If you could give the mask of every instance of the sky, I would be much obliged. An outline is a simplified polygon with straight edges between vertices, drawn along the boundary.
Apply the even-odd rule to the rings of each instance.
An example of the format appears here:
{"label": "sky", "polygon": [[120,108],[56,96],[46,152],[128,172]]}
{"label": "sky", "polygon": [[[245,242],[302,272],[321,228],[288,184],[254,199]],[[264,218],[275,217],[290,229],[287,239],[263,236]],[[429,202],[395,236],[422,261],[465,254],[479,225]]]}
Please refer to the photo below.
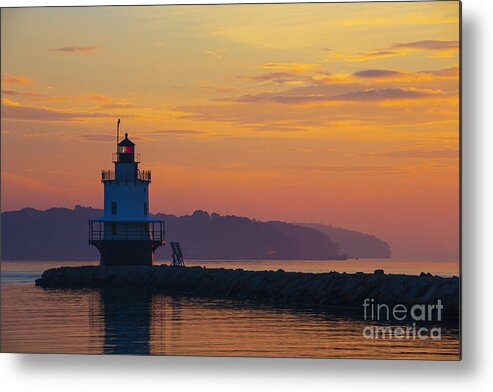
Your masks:
{"label": "sky", "polygon": [[198,209],[265,220],[323,223],[368,232],[389,242],[394,257],[458,261],[459,227],[459,3],[454,1],[426,2],[184,6],[161,6],[1,9],[1,71],[2,211],[31,207],[38,208],[86,206],[102,207],[104,199],[99,170],[111,168],[111,154],[115,151],[117,118],[142,156],[141,168],[152,170],[150,211],[182,215]]}

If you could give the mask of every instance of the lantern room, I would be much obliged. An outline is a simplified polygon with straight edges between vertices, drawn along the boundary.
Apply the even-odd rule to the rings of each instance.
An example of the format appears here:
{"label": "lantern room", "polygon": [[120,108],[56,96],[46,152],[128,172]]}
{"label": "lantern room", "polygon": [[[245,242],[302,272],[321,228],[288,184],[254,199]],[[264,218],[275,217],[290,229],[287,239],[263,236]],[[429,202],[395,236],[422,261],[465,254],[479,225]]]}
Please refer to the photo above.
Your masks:
{"label": "lantern room", "polygon": [[128,139],[128,133],[125,133],[125,137],[122,141],[118,143],[117,152],[117,162],[126,163],[133,163],[135,162],[134,157],[135,159],[135,145],[133,142]]}

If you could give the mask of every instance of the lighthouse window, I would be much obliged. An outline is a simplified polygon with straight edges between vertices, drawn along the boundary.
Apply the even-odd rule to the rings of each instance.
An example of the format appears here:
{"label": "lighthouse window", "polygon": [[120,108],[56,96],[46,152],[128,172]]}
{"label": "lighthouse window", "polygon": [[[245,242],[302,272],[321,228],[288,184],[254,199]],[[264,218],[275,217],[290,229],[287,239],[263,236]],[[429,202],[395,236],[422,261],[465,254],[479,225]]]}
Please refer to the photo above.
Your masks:
{"label": "lighthouse window", "polygon": [[133,154],[134,152],[134,148],[129,146],[119,146],[118,149],[119,149],[119,153],[128,154]]}
{"label": "lighthouse window", "polygon": [[117,215],[117,204],[116,202],[112,202],[111,208],[112,212],[112,215]]}
{"label": "lighthouse window", "polygon": [[148,215],[148,203],[146,202],[144,202],[144,215]]}

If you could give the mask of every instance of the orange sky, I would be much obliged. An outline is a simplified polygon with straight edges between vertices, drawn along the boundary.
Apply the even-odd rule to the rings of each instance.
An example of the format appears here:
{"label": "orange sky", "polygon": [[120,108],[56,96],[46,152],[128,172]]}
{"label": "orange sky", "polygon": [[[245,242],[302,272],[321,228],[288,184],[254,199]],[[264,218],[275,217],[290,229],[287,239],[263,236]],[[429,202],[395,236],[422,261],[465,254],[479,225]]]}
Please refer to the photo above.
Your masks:
{"label": "orange sky", "polygon": [[126,7],[2,9],[2,210],[82,205],[101,207],[103,199],[100,170],[111,167],[116,119],[121,116],[123,131],[127,130],[142,156],[142,168],[153,170],[150,211],[183,214],[199,209],[266,220],[326,223],[375,234],[389,242],[395,257],[458,260],[459,26],[458,2],[448,2]]}

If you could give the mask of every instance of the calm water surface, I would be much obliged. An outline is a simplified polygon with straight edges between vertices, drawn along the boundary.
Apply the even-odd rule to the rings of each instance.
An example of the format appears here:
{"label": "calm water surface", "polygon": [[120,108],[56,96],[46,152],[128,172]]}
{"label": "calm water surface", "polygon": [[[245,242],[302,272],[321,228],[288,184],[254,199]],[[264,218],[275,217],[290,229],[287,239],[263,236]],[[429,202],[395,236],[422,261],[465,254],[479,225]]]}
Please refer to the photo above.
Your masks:
{"label": "calm water surface", "polygon": [[[41,352],[176,355],[295,357],[317,357],[458,359],[459,350],[459,335],[456,326],[441,324],[442,340],[428,340],[365,339],[363,329],[372,324],[363,320],[362,313],[331,312],[305,308],[297,309],[258,305],[244,302],[152,295],[141,292],[130,293],[112,290],[47,290],[34,286],[34,281],[44,270],[62,265],[97,264],[97,262],[54,262],[2,261],[1,309],[2,351],[13,352]],[[290,271],[326,272],[332,270],[351,272],[358,271],[372,271],[376,268],[384,268],[387,272],[416,274],[422,271],[442,275],[458,275],[457,266],[451,263],[424,264],[407,262],[397,266],[390,262],[365,260],[336,262],[319,261],[259,262],[189,262],[188,265],[253,269],[282,269]]]}

